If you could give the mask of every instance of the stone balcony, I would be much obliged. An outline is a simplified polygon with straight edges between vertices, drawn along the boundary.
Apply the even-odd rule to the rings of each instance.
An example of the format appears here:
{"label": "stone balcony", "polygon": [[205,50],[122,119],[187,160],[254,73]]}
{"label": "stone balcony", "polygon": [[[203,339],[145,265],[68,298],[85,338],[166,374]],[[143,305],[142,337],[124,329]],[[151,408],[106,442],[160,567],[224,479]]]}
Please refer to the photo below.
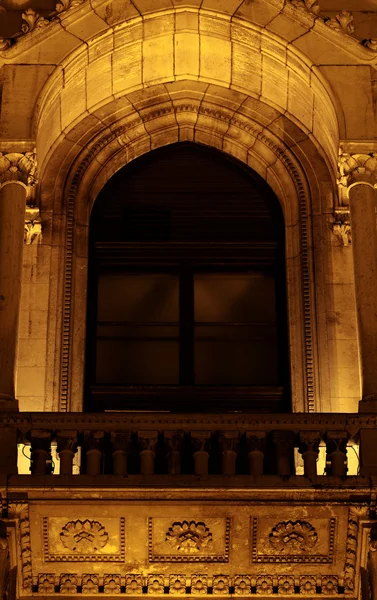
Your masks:
{"label": "stone balcony", "polygon": [[368,598],[367,554],[374,535],[377,486],[377,417],[371,414],[265,414],[75,413],[2,413],[1,418],[0,488],[3,520],[7,529],[14,597],[60,598],[77,594],[96,597],[183,595],[188,596],[229,595],[330,598],[360,598],[362,587]]}

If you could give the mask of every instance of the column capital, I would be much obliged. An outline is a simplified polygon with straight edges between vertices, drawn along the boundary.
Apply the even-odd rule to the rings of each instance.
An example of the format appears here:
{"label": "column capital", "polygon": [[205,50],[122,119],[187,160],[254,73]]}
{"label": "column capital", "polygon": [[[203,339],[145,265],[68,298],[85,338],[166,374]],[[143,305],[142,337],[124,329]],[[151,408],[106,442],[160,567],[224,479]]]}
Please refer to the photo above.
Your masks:
{"label": "column capital", "polygon": [[349,203],[349,190],[356,185],[366,185],[373,188],[377,188],[377,153],[363,154],[365,153],[350,154],[340,149],[339,153],[338,170],[338,184],[340,204],[344,205]]}
{"label": "column capital", "polygon": [[29,187],[34,187],[37,182],[37,163],[35,150],[21,153],[17,152],[0,152],[0,186],[9,182],[20,182]]}

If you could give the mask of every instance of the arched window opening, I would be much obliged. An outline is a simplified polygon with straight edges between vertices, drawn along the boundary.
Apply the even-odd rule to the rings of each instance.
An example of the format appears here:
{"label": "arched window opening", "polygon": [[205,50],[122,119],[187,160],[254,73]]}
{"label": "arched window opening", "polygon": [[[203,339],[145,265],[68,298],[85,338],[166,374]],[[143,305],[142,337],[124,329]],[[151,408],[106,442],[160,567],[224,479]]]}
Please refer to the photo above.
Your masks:
{"label": "arched window opening", "polygon": [[161,148],[133,161],[114,175],[104,187],[94,205],[90,222],[85,405],[87,410],[152,410],[197,411],[235,410],[284,411],[290,408],[283,217],[279,202],[262,179],[250,169],[220,152],[195,144],[185,143]]}

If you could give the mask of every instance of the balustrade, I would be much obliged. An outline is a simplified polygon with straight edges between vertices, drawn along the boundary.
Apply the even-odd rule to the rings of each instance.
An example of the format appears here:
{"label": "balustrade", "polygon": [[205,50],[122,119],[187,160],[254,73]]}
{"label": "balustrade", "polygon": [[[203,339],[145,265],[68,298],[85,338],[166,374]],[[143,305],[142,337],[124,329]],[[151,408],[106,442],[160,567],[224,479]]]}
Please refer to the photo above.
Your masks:
{"label": "balustrade", "polygon": [[[304,475],[300,479],[310,485],[331,481],[337,485],[347,481],[347,445],[359,444],[362,461],[359,469],[361,476],[376,475],[377,460],[374,456],[374,447],[370,443],[370,435],[377,437],[377,418],[373,415],[336,415],[332,414],[260,415],[240,414],[228,415],[178,415],[158,413],[120,413],[88,415],[80,414],[13,413],[0,415],[0,428],[5,435],[0,435],[1,462],[0,473],[14,476],[16,445],[10,445],[8,440],[17,440],[18,444],[31,446],[30,461],[31,476],[44,476],[52,474],[54,467],[51,452],[51,444],[56,446],[59,469],[54,469],[62,476],[71,476],[80,456],[79,474],[86,476],[146,477],[150,481],[159,476],[192,477],[192,482],[213,477],[222,477],[224,484],[241,475],[251,485],[268,484],[273,476],[283,482],[296,475],[294,457],[295,449],[302,458]],[[318,472],[319,447],[326,448],[325,468]],[[368,444],[363,444],[363,434],[368,431]]]}

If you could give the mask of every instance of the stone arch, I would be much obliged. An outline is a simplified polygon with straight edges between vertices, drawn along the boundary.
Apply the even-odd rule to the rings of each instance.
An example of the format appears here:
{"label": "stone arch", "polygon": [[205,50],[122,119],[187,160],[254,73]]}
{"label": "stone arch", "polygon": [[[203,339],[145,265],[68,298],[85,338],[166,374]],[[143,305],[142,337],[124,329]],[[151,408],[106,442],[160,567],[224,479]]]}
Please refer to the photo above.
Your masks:
{"label": "stone arch", "polygon": [[[85,92],[86,104],[69,112],[68,100],[88,85],[91,53],[99,60],[114,59],[114,50],[106,52],[108,32],[87,48],[78,50],[53,74],[42,92],[35,119],[41,172],[41,212],[54,214],[55,227],[51,234],[60,250],[59,264],[65,267],[57,274],[50,293],[63,296],[63,316],[50,315],[49,345],[59,359],[47,379],[61,382],[59,391],[54,393],[51,385],[47,407],[63,410],[80,410],[82,405],[84,347],[85,339],[85,300],[87,253],[87,232],[91,206],[100,190],[113,173],[133,159],[154,148],[179,141],[188,140],[220,149],[247,164],[266,180],[282,204],[286,227],[286,245],[293,407],[295,411],[314,410],[320,403],[320,392],[326,394],[326,383],[317,376],[318,360],[324,366],[320,373],[327,373],[325,332],[316,329],[315,311],[323,308],[323,299],[313,283],[321,274],[323,253],[315,257],[312,249],[319,246],[322,225],[316,216],[333,210],[335,164],[337,147],[337,128],[335,112],[329,94],[324,104],[320,122],[316,117],[314,97],[318,106],[327,94],[325,83],[295,50],[296,70],[309,69],[310,81],[300,72],[303,89],[309,89],[313,102],[310,122],[291,102],[293,112],[258,93],[247,69],[243,86],[234,84],[235,77],[221,75],[221,68],[210,75],[192,67],[189,74],[165,73],[164,77],[152,78],[136,83],[126,69],[122,88],[93,105],[88,104],[88,87]],[[256,30],[261,43],[264,33],[247,25],[238,23],[232,29],[232,36],[239,35],[249,50]],[[125,40],[131,36],[141,48],[148,40],[132,21],[121,26]],[[282,63],[276,70],[279,86],[285,81],[289,91],[286,63]],[[273,85],[273,77],[260,69],[260,86]],[[159,49],[166,42],[167,34],[157,35]],[[232,73],[241,68],[233,58]],[[214,44],[222,37],[213,37],[207,32]],[[221,22],[226,28],[229,42],[230,26]],[[182,45],[189,51],[190,43],[186,40]],[[55,215],[62,215],[59,226]],[[79,71],[84,71],[85,85]],[[313,230],[318,238],[313,240]]]}

